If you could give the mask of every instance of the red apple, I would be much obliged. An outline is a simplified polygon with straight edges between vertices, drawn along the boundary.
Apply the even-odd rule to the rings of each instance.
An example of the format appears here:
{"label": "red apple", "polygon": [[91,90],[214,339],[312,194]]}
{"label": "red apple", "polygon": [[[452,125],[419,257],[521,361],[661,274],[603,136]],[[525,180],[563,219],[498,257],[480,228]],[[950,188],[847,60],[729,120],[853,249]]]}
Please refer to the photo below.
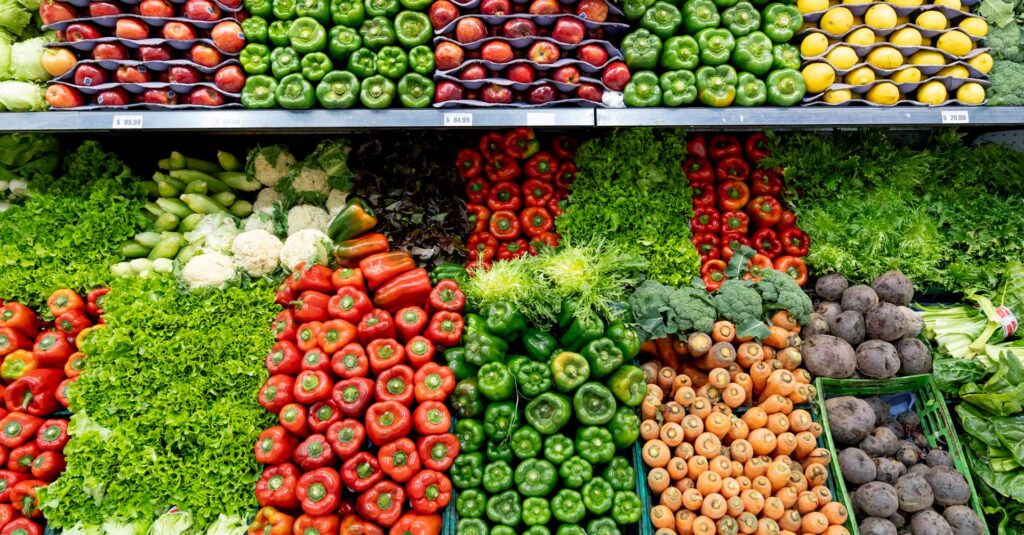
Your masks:
{"label": "red apple", "polygon": [[453,3],[447,0],[439,0],[434,2],[429,9],[429,16],[432,25],[435,30],[441,29],[449,24],[459,16],[459,11],[457,6]]}
{"label": "red apple", "polygon": [[505,63],[511,61],[514,57],[514,53],[510,44],[503,41],[491,40],[484,44],[481,50],[481,57],[485,60],[497,63]]}
{"label": "red apple", "polygon": [[110,2],[92,2],[89,6],[89,15],[92,17],[104,17],[118,15],[123,13],[123,9],[118,4]]}
{"label": "red apple", "polygon": [[448,70],[456,68],[462,64],[465,58],[465,54],[462,48],[456,44],[448,42],[442,42],[437,45],[435,49],[435,62],[437,70]]}
{"label": "red apple", "polygon": [[[242,4],[242,0],[221,0],[221,4],[225,5],[226,7],[234,9],[240,7]],[[242,11],[235,14],[235,16],[239,22],[242,22],[250,16],[247,12]]]}
{"label": "red apple", "polygon": [[434,101],[438,103],[455,100],[463,100],[463,88],[459,85],[450,81],[443,81],[436,85]]}
{"label": "red apple", "polygon": [[187,98],[189,104],[197,106],[218,106],[224,104],[224,99],[222,95],[212,88],[204,87],[200,87],[191,92]]}
{"label": "red apple", "polygon": [[603,91],[597,85],[588,83],[582,83],[575,93],[580,98],[596,102],[601,102],[602,100]]}
{"label": "red apple", "polygon": [[185,5],[185,11],[186,17],[192,20],[209,21],[215,21],[221,17],[221,11],[211,0],[188,0]]}
{"label": "red apple", "polygon": [[577,58],[597,67],[604,65],[609,60],[609,55],[604,47],[597,44],[592,43],[580,47],[577,53]]}
{"label": "red apple", "polygon": [[55,108],[73,108],[85,105],[85,100],[81,92],[67,86],[60,84],[53,84],[46,89],[45,98],[48,104]]}
{"label": "red apple", "polygon": [[185,23],[176,21],[166,23],[162,29],[162,33],[165,39],[171,40],[188,41],[196,39],[196,35],[194,29],[189,25]]}
{"label": "red apple", "polygon": [[245,36],[239,24],[233,21],[224,21],[217,24],[211,31],[210,35],[216,47],[227,53],[236,53],[242,50],[246,44],[245,40]]}
{"label": "red apple", "polygon": [[127,49],[121,43],[99,43],[94,48],[92,52],[93,59],[98,60],[123,60],[128,59]]}
{"label": "red apple", "polygon": [[513,38],[530,37],[538,35],[536,24],[531,20],[524,18],[515,18],[506,22],[503,27],[503,35],[508,38]]}
{"label": "red apple", "polygon": [[485,67],[479,64],[473,64],[463,69],[459,75],[459,79],[466,81],[483,79],[487,77],[487,71]]}
{"label": "red apple", "polygon": [[99,68],[95,65],[89,64],[82,64],[75,69],[74,81],[75,85],[91,87],[106,83],[109,79],[107,71]]}
{"label": "red apple", "polygon": [[123,18],[118,20],[115,25],[115,36],[124,39],[137,40],[145,39],[149,37],[149,26],[137,19]]}
{"label": "red apple", "polygon": [[557,93],[554,87],[550,85],[543,85],[530,89],[528,95],[528,99],[531,104],[544,104],[555,100]]}
{"label": "red apple", "polygon": [[169,82],[177,84],[193,84],[201,82],[202,77],[199,71],[192,66],[176,65],[171,67],[167,70]]}
{"label": "red apple", "polygon": [[115,74],[115,78],[117,82],[124,84],[135,83],[143,83],[151,81],[151,76],[149,72],[145,67],[139,66],[119,66]]}
{"label": "red apple", "polygon": [[483,0],[480,5],[480,10],[481,14],[486,15],[504,16],[511,13],[511,3],[507,0]]}
{"label": "red apple", "polygon": [[143,0],[139,6],[139,12],[142,16],[168,18],[174,16],[174,9],[170,2],[163,0]]}
{"label": "red apple", "polygon": [[137,53],[138,59],[145,61],[167,61],[173,58],[173,52],[169,45],[164,44],[156,46],[140,46]]}
{"label": "red apple", "polygon": [[487,37],[487,29],[484,23],[481,19],[474,17],[470,17],[459,20],[456,26],[456,40],[462,43],[470,43]]}
{"label": "red apple", "polygon": [[532,83],[535,79],[535,71],[531,65],[524,63],[519,63],[509,68],[506,72],[506,76],[509,80],[520,83]]}
{"label": "red apple", "polygon": [[585,19],[595,22],[606,22],[608,14],[608,8],[606,0],[580,0],[576,10],[576,14]]}
{"label": "red apple", "polygon": [[529,7],[529,13],[536,15],[553,15],[561,13],[561,7],[558,0],[533,0]]}
{"label": "red apple", "polygon": [[70,42],[76,42],[86,40],[97,39],[102,36],[101,32],[94,25],[87,23],[73,23],[66,28],[66,39]]}
{"label": "red apple", "polygon": [[483,89],[482,96],[484,102],[498,104],[506,104],[511,102],[513,97],[511,89],[497,84],[489,84]]}
{"label": "red apple", "polygon": [[530,46],[528,53],[528,57],[536,63],[541,64],[550,64],[556,62],[560,56],[560,50],[552,43],[545,41],[539,41]]}
{"label": "red apple", "polygon": [[126,105],[131,101],[128,94],[123,88],[115,88],[99,92],[95,97],[95,103],[104,106],[122,106]]}
{"label": "red apple", "polygon": [[580,72],[575,66],[568,65],[555,69],[551,77],[552,80],[566,84],[577,85],[580,83]]}
{"label": "red apple", "polygon": [[562,43],[575,44],[582,41],[586,32],[586,27],[581,21],[574,18],[564,17],[558,19],[551,34],[552,38]]}
{"label": "red apple", "polygon": [[211,68],[216,66],[222,62],[222,57],[220,52],[216,49],[210,46],[203,44],[196,44],[190,50],[189,55],[192,61],[202,66]]}
{"label": "red apple", "polygon": [[77,14],[74,7],[70,4],[54,0],[43,0],[39,7],[40,17],[44,24],[50,24],[62,21],[69,20],[76,18]]}
{"label": "red apple", "polygon": [[241,68],[236,65],[230,65],[222,68],[217,71],[214,77],[214,82],[217,87],[222,90],[231,93],[240,93],[245,84],[246,78]]}
{"label": "red apple", "polygon": [[627,85],[631,78],[630,72],[626,64],[621,61],[616,61],[609,65],[604,71],[602,75],[602,82],[610,89],[616,91],[620,91]]}
{"label": "red apple", "polygon": [[178,103],[178,95],[172,90],[168,88],[163,89],[148,89],[143,92],[142,97],[143,103],[169,105],[174,105]]}

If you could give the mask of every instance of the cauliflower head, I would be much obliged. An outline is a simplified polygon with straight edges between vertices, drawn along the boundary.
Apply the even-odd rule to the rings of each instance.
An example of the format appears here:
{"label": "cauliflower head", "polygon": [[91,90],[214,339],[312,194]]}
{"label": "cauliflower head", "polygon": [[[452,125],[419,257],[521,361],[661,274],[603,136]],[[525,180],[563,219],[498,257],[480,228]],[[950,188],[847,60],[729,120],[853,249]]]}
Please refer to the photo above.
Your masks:
{"label": "cauliflower head", "polygon": [[304,167],[292,178],[291,185],[295,192],[300,193],[315,193],[328,195],[330,189],[328,183],[328,176],[326,172],[321,169],[315,168]]}
{"label": "cauliflower head", "polygon": [[273,187],[290,174],[297,161],[287,148],[281,145],[259,148],[249,155],[248,173],[265,186]]}
{"label": "cauliflower head", "polygon": [[326,207],[329,214],[332,218],[345,208],[347,201],[348,193],[344,191],[336,189],[331,189],[326,202]]}
{"label": "cauliflower head", "polygon": [[253,205],[253,212],[272,212],[275,208],[275,203],[283,201],[283,197],[281,193],[272,188],[265,188],[260,190]]}
{"label": "cauliflower head", "polygon": [[258,277],[266,275],[274,271],[278,266],[283,245],[279,239],[268,231],[261,229],[244,232],[238,235],[234,241],[231,248],[235,264],[243,269],[252,277]]}
{"label": "cauliflower head", "polygon": [[324,232],[314,229],[303,229],[287,237],[280,252],[280,262],[287,270],[292,270],[300,263],[305,262],[309,265],[316,264],[327,264],[328,255],[332,247],[332,243],[329,237]]}
{"label": "cauliflower head", "polygon": [[200,254],[192,257],[182,270],[181,276],[191,289],[209,287],[222,287],[235,276],[235,267],[231,257],[221,253],[214,252]]}
{"label": "cauliflower head", "polygon": [[229,252],[233,241],[239,233],[236,221],[232,216],[221,213],[205,215],[194,230],[184,234],[185,239],[193,246],[200,248],[202,252]]}
{"label": "cauliflower head", "polygon": [[311,205],[298,205],[289,210],[287,217],[287,232],[289,236],[302,230],[313,229],[323,232],[327,231],[330,221],[330,217],[327,211],[322,208]]}

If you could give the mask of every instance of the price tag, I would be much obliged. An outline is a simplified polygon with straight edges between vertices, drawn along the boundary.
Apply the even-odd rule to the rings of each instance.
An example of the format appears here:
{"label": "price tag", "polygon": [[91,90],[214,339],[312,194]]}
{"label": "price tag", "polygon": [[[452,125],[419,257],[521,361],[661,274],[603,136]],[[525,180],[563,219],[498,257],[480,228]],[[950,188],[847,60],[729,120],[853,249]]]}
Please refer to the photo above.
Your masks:
{"label": "price tag", "polygon": [[240,115],[236,113],[230,113],[232,114],[218,116],[214,121],[216,126],[221,127],[236,127],[241,126],[242,122]]}
{"label": "price tag", "polygon": [[443,126],[448,127],[473,127],[473,113],[444,113],[443,118]]}
{"label": "price tag", "polygon": [[963,110],[941,110],[941,124],[967,124],[970,122],[969,115],[969,111]]}
{"label": "price tag", "polygon": [[112,123],[112,129],[139,129],[143,128],[143,115],[129,115],[119,114],[113,116]]}
{"label": "price tag", "polygon": [[556,117],[554,112],[527,112],[526,123],[529,126],[556,126]]}

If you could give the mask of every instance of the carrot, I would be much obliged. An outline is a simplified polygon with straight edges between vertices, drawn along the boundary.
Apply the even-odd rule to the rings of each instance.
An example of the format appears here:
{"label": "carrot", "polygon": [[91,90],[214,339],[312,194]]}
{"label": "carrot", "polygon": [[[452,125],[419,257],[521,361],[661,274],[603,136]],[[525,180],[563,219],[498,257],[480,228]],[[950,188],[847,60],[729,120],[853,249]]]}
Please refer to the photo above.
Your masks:
{"label": "carrot", "polygon": [[706,333],[695,332],[690,334],[687,340],[687,347],[691,355],[698,357],[704,356],[711,349],[713,342],[712,338]]}
{"label": "carrot", "polygon": [[795,345],[797,338],[789,330],[773,325],[768,327],[771,334],[762,341],[763,344],[776,349],[783,349]]}
{"label": "carrot", "polygon": [[764,494],[756,490],[744,490],[741,494],[741,498],[744,503],[746,511],[755,515],[759,514],[762,510],[765,504],[765,499]]}
{"label": "carrot", "polygon": [[642,456],[644,461],[648,466],[655,467],[665,467],[670,459],[670,448],[662,441],[657,439],[653,439],[646,442],[642,449]]}
{"label": "carrot", "polygon": [[803,431],[796,434],[796,439],[797,443],[794,455],[797,459],[802,461],[809,453],[815,449],[817,445],[815,437],[809,431]]}
{"label": "carrot", "polygon": [[850,531],[843,526],[839,525],[831,525],[826,531],[823,535],[850,535]]}
{"label": "carrot", "polygon": [[763,345],[762,348],[764,355],[763,361],[768,362],[774,361],[776,357],[776,349],[766,345]]}
{"label": "carrot", "polygon": [[780,528],[794,532],[800,531],[802,517],[796,510],[788,509],[784,511],[783,517],[778,520]]}
{"label": "carrot", "polygon": [[[730,474],[734,478],[738,478],[742,477],[744,468],[744,464],[736,460],[731,460],[730,463],[732,467]],[[742,487],[739,489],[742,490]]]}
{"label": "carrot", "polygon": [[845,523],[848,518],[848,512],[845,506],[838,502],[830,502],[821,507],[820,511],[827,519],[828,523],[832,524],[841,525]]}
{"label": "carrot", "polygon": [[675,336],[671,337],[673,351],[680,357],[687,356],[689,355],[689,350],[686,344],[686,341]]}
{"label": "carrot", "polygon": [[690,362],[684,362],[681,367],[682,372],[691,379],[691,386],[695,389],[707,384],[707,375],[696,367]]}
{"label": "carrot", "polygon": [[688,442],[693,442],[700,435],[704,432],[704,421],[698,416],[694,414],[690,414],[685,416],[681,423],[684,433],[685,440]]}
{"label": "carrot", "polygon": [[819,534],[823,533],[829,528],[829,519],[821,512],[812,511],[802,517],[801,528],[804,533]]}
{"label": "carrot", "polygon": [[777,497],[787,509],[793,507],[795,504],[797,499],[798,493],[795,488],[787,486],[780,489],[776,492],[775,497]]}
{"label": "carrot", "polygon": [[804,491],[799,493],[796,505],[797,511],[803,514],[807,514],[807,513],[818,509],[818,504],[817,497],[812,491]]}
{"label": "carrot", "polygon": [[[675,391],[674,397],[674,401],[685,407],[689,407],[696,396],[696,394],[693,388],[689,386],[684,386]],[[687,377],[684,375],[678,375],[677,377]]]}
{"label": "carrot", "polygon": [[753,479],[764,474],[767,469],[766,463],[760,457],[754,457],[745,463],[744,470],[744,475],[749,478]]}
{"label": "carrot", "polygon": [[763,516],[773,520],[781,519],[785,511],[785,508],[781,501],[777,497],[771,496],[766,496],[765,503],[763,510]]}
{"label": "carrot", "polygon": [[674,451],[674,455],[688,461],[692,457],[696,454],[691,443],[685,441],[676,447]]}
{"label": "carrot", "polygon": [[770,480],[764,475],[753,478],[751,483],[752,489],[757,491],[766,496],[771,496],[773,491]]}
{"label": "carrot", "polygon": [[709,470],[714,472],[723,478],[732,476],[732,462],[725,455],[726,451],[722,454],[709,460]]}
{"label": "carrot", "polygon": [[713,345],[705,358],[701,367],[705,369],[721,368],[725,368],[735,362],[736,358],[736,351],[730,342],[720,342]]}
{"label": "carrot", "polygon": [[703,495],[694,487],[683,492],[683,499],[682,506],[691,511],[695,511],[699,510],[704,500]]}
{"label": "carrot", "polygon": [[770,414],[766,426],[769,430],[778,435],[789,430],[789,420],[787,415],[780,413]]}
{"label": "carrot", "polygon": [[784,369],[792,371],[798,368],[802,362],[802,356],[800,350],[794,347],[788,347],[776,353],[776,360],[780,362]]}
{"label": "carrot", "polygon": [[674,401],[671,401],[663,405],[662,413],[665,420],[671,423],[680,423],[686,415],[686,409],[680,404]]}
{"label": "carrot", "polygon": [[777,445],[776,446],[775,455],[781,455],[788,456],[795,450],[797,443],[795,435],[790,432],[784,432],[777,435],[776,440]]}
{"label": "carrot", "polygon": [[744,439],[738,439],[731,442],[729,447],[730,455],[733,460],[743,463],[751,459],[753,455],[753,451],[752,447],[748,441]]}
{"label": "carrot", "polygon": [[668,367],[674,370],[678,364],[678,357],[676,353],[672,348],[671,339],[666,338],[655,339],[655,346],[657,350],[657,356],[659,361],[666,367]]}
{"label": "carrot", "polygon": [[741,419],[747,424],[750,429],[757,429],[765,426],[767,422],[767,413],[762,407],[752,407],[745,412]]}
{"label": "carrot", "polygon": [[687,476],[687,464],[685,460],[679,457],[673,457],[669,462],[666,468],[668,472],[669,476],[672,480],[679,480]]}
{"label": "carrot", "polygon": [[747,391],[737,383],[730,383],[722,390],[722,396],[723,402],[731,408],[736,408],[743,405],[747,397]]}
{"label": "carrot", "polygon": [[689,409],[690,414],[695,415],[703,419],[712,412],[711,402],[706,398],[698,396],[690,406]]}
{"label": "carrot", "polygon": [[731,516],[724,516],[716,521],[716,526],[718,535],[738,535],[738,527],[735,519]]}
{"label": "carrot", "polygon": [[709,469],[709,464],[707,458],[699,455],[695,455],[689,459],[687,464],[688,474],[690,478],[697,478]]}
{"label": "carrot", "polygon": [[732,477],[727,477],[722,479],[722,485],[719,492],[728,499],[730,499],[739,495],[741,491],[738,481]]}
{"label": "carrot", "polygon": [[715,521],[725,515],[726,511],[726,506],[725,499],[719,494],[714,493],[706,495],[701,508],[701,514]]}
{"label": "carrot", "polygon": [[764,455],[774,451],[777,443],[776,436],[769,430],[765,428],[759,428],[751,431],[747,438],[752,446],[753,450],[756,455]]}
{"label": "carrot", "polygon": [[[709,414],[705,420],[705,429],[719,439],[723,438],[728,433],[731,428],[731,421],[725,414],[716,411]],[[697,450],[699,453],[700,449],[698,446]]]}
{"label": "carrot", "polygon": [[726,415],[731,416],[732,414],[731,408],[723,402],[720,401],[714,404],[712,407],[713,412],[718,412]]}
{"label": "carrot", "polygon": [[735,416],[731,416],[730,419],[731,426],[728,435],[729,439],[735,441],[735,440],[744,439],[749,435],[749,427],[742,419]]}
{"label": "carrot", "polygon": [[653,396],[646,396],[641,405],[641,415],[643,419],[655,419],[659,412],[661,407],[660,400]]}
{"label": "carrot", "polygon": [[692,383],[689,377],[684,374],[677,374],[671,386],[670,395],[674,396],[680,388],[686,388],[690,387]]}
{"label": "carrot", "polygon": [[665,399],[664,391],[656,382],[652,382],[647,384],[647,390],[644,397],[652,397],[656,398],[659,402]]}
{"label": "carrot", "polygon": [[770,414],[782,412],[788,400],[782,396],[777,394],[767,397],[766,399],[759,403],[758,407],[762,408],[765,412]]}
{"label": "carrot", "polygon": [[702,495],[707,496],[712,493],[716,493],[722,488],[722,477],[716,473],[711,471],[708,471],[701,474],[697,479],[696,484],[696,488]]}
{"label": "carrot", "polygon": [[771,484],[773,491],[776,491],[784,486],[790,480],[790,471],[789,466],[781,462],[773,462],[768,466],[767,476]]}
{"label": "carrot", "polygon": [[675,517],[675,528],[677,533],[686,534],[692,533],[693,529],[693,524],[696,516],[693,512],[686,509],[681,510],[676,512]]}
{"label": "carrot", "polygon": [[785,310],[779,310],[772,315],[770,319],[772,325],[788,330],[792,330],[799,327],[799,323]]}
{"label": "carrot", "polygon": [[818,503],[823,506],[827,504],[832,502],[832,496],[831,492],[828,488],[823,485],[818,485],[810,490],[817,496]]}
{"label": "carrot", "polygon": [[758,530],[756,531],[756,535],[780,535],[779,527],[776,521],[770,518],[761,518],[758,522]]}
{"label": "carrot", "polygon": [[812,380],[810,373],[804,369],[799,369],[795,370],[791,370],[794,375],[794,378],[799,382],[803,384],[810,384]]}
{"label": "carrot", "polygon": [[686,477],[675,482],[672,486],[678,489],[682,492],[695,487],[695,482],[690,478]]}
{"label": "carrot", "polygon": [[709,383],[699,388],[696,393],[698,397],[705,398],[714,403],[720,396],[718,389],[713,386]]}
{"label": "carrot", "polygon": [[640,428],[640,434],[644,441],[659,437],[660,432],[660,427],[655,419],[649,419],[642,422]]}
{"label": "carrot", "polygon": [[657,505],[651,509],[650,516],[652,525],[656,528],[669,528],[674,527],[674,515],[670,508],[664,505]]}
{"label": "carrot", "polygon": [[[727,516],[735,517],[744,512],[744,501],[737,495],[726,497]],[[725,496],[724,492],[722,496]]]}
{"label": "carrot", "polygon": [[809,489],[808,481],[803,472],[798,468],[791,471],[789,486],[797,492],[803,492]]}
{"label": "carrot", "polygon": [[718,456],[721,451],[721,443],[718,436],[710,432],[704,432],[698,436],[694,442],[694,445],[696,453],[707,458],[712,458]]}
{"label": "carrot", "polygon": [[741,366],[748,369],[756,363],[761,362],[764,358],[764,352],[760,344],[753,342],[745,342],[737,347],[737,357],[736,362]]}
{"label": "carrot", "polygon": [[660,364],[656,361],[652,360],[644,363],[640,366],[641,370],[645,372],[645,382],[652,383],[656,381],[657,374],[660,369]]}
{"label": "carrot", "polygon": [[[741,491],[750,490],[752,487],[750,478],[745,475],[736,476],[737,481],[740,486]],[[741,468],[741,473],[746,469],[744,464]]]}
{"label": "carrot", "polygon": [[726,368],[730,375],[730,380],[733,381],[735,380],[735,376],[740,373],[743,373],[744,368],[735,362],[733,362]]}
{"label": "carrot", "polygon": [[693,523],[693,535],[715,535],[717,529],[713,520],[706,516],[701,515],[696,518]]}
{"label": "carrot", "polygon": [[676,376],[676,372],[674,368],[668,367],[667,366],[660,369],[657,376],[656,382],[663,391],[671,391],[674,380]]}
{"label": "carrot", "polygon": [[813,421],[809,413],[803,409],[795,409],[789,416],[789,429],[797,433],[805,431],[809,428]]}
{"label": "carrot", "polygon": [[715,368],[708,372],[708,385],[721,389],[726,387],[730,381],[730,376],[728,372],[725,368]]}
{"label": "carrot", "polygon": [[749,374],[750,374],[754,387],[754,392],[760,394],[766,387],[768,378],[772,372],[771,366],[767,362],[761,361],[753,364],[750,368]]}
{"label": "carrot", "polygon": [[649,340],[641,344],[641,352],[657,356],[657,350],[653,340]]}
{"label": "carrot", "polygon": [[787,396],[793,392],[799,384],[795,379],[790,371],[784,369],[780,369],[771,372],[761,393],[759,401],[763,401],[768,397],[774,395]]}
{"label": "carrot", "polygon": [[674,487],[670,487],[663,491],[660,497],[659,504],[666,506],[673,512],[680,509],[682,505],[682,491]]}
{"label": "carrot", "polygon": [[815,448],[803,461],[803,465],[807,466],[812,463],[819,463],[826,466],[831,462],[831,456],[828,449],[824,448]]}
{"label": "carrot", "polygon": [[662,427],[659,437],[668,447],[672,448],[682,443],[685,437],[683,429],[680,424],[673,422],[669,422],[662,426]]}
{"label": "carrot", "polygon": [[734,338],[736,333],[736,329],[734,324],[728,321],[721,320],[716,322],[715,321],[712,331],[712,339],[716,342],[731,342]]}
{"label": "carrot", "polygon": [[800,384],[789,396],[789,400],[794,403],[806,403],[812,401],[816,396],[814,387],[810,385],[806,385]]}
{"label": "carrot", "polygon": [[755,515],[745,510],[736,517],[739,533],[746,535],[751,535],[755,533],[757,529],[757,519]]}
{"label": "carrot", "polygon": [[813,436],[817,438],[820,437],[823,431],[822,425],[816,422],[811,425],[809,429]]}
{"label": "carrot", "polygon": [[804,474],[807,480],[807,483],[813,487],[825,485],[828,477],[828,471],[826,467],[819,463],[811,463],[804,469]]}
{"label": "carrot", "polygon": [[652,492],[656,494],[665,490],[670,484],[671,480],[667,471],[661,467],[657,467],[650,470],[647,475],[647,483]]}

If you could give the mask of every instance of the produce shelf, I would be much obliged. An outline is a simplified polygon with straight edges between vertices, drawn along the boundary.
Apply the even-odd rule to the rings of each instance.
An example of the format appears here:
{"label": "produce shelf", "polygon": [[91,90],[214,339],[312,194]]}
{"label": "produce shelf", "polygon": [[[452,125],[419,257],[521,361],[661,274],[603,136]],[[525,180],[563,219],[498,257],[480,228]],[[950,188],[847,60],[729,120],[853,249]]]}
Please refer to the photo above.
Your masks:
{"label": "produce shelf", "polygon": [[804,129],[875,127],[997,126],[1024,124],[1024,107],[962,107],[958,106],[877,108],[861,107],[830,107],[819,106],[799,108],[672,108],[596,109],[596,127],[656,126],[661,127],[682,127],[706,129],[757,129],[769,127]]}

